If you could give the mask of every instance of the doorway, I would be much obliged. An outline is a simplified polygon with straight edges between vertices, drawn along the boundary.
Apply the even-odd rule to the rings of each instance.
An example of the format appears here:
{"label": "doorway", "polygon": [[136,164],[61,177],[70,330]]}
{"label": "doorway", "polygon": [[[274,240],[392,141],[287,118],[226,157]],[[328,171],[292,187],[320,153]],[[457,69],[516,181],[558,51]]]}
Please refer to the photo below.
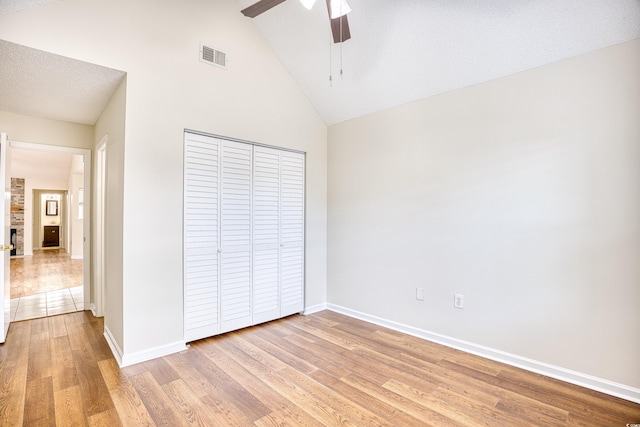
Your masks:
{"label": "doorway", "polygon": [[[16,238],[16,255],[11,258],[11,322],[60,314],[88,309],[90,297],[90,254],[89,250],[90,216],[84,202],[89,197],[91,156],[90,150],[11,141],[11,176],[22,185],[22,205],[12,203],[12,212],[22,210],[22,220],[16,221],[15,228],[23,227],[21,239]],[[12,229],[15,224],[12,216]]]}

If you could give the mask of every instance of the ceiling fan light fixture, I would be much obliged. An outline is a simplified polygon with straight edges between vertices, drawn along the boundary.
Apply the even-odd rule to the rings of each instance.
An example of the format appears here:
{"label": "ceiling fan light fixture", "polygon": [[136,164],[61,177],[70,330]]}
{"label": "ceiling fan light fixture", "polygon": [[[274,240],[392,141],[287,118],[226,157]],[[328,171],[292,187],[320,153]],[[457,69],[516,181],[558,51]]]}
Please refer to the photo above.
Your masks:
{"label": "ceiling fan light fixture", "polygon": [[348,14],[352,9],[348,4],[346,0],[331,0],[330,5],[331,15],[331,19],[335,19]]}
{"label": "ceiling fan light fixture", "polygon": [[300,0],[301,4],[308,10],[311,10],[314,5],[316,1],[317,0]]}

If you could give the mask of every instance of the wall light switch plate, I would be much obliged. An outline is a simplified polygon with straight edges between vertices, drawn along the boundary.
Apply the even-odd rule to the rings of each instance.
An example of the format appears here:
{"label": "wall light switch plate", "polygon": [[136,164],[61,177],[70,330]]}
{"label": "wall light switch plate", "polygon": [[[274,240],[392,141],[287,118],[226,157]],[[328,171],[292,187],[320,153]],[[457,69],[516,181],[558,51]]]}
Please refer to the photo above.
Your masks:
{"label": "wall light switch plate", "polygon": [[422,301],[424,300],[424,289],[420,287],[416,287],[416,299]]}

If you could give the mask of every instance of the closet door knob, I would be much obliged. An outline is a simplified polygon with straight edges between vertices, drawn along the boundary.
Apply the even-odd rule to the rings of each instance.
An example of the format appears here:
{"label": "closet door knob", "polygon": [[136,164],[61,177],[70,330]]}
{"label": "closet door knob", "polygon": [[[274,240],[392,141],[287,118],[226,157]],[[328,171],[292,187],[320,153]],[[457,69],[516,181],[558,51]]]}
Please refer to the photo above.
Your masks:
{"label": "closet door knob", "polygon": [[217,249],[217,253],[221,253],[223,251],[221,249]]}

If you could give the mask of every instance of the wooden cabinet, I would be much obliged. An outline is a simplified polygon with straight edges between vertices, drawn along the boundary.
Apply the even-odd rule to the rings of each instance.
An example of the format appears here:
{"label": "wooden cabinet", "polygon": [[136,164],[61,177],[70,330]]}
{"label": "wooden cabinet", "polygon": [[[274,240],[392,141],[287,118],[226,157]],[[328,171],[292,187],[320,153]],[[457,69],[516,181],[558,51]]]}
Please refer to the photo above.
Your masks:
{"label": "wooden cabinet", "polygon": [[304,202],[305,154],[273,148],[263,147],[216,137],[185,133],[184,164],[184,294],[185,338],[187,342],[301,312],[304,308]]}
{"label": "wooden cabinet", "polygon": [[59,226],[52,226],[44,226],[43,247],[55,247],[59,246],[60,241],[59,236]]}

